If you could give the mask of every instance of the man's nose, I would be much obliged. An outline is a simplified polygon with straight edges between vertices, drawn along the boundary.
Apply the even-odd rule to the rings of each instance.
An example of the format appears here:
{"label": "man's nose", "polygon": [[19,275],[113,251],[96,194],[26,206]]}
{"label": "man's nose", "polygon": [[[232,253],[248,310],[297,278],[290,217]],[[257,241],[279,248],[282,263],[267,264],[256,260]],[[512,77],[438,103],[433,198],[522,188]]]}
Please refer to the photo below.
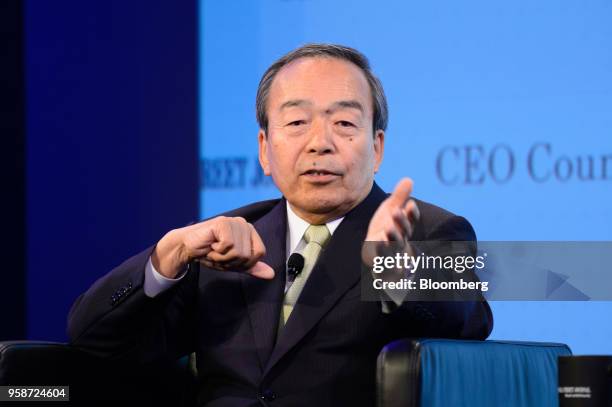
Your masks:
{"label": "man's nose", "polygon": [[307,146],[307,150],[309,153],[322,154],[328,154],[334,151],[333,134],[331,127],[325,120],[315,120],[311,129]]}

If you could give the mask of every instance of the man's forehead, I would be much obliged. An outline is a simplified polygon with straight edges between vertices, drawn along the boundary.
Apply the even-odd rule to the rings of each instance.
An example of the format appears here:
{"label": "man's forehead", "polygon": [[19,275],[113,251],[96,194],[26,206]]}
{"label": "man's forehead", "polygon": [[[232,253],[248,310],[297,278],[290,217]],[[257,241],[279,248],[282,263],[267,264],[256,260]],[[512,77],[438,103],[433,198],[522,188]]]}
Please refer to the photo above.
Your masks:
{"label": "man's forehead", "polygon": [[[340,107],[352,107],[344,101],[355,101],[368,110],[372,104],[370,88],[365,75],[359,67],[348,61],[331,57],[305,57],[291,62],[279,70],[270,88],[270,98],[277,109],[282,107],[299,105],[306,106],[315,102],[325,102]],[[303,103],[294,103],[299,100]]]}

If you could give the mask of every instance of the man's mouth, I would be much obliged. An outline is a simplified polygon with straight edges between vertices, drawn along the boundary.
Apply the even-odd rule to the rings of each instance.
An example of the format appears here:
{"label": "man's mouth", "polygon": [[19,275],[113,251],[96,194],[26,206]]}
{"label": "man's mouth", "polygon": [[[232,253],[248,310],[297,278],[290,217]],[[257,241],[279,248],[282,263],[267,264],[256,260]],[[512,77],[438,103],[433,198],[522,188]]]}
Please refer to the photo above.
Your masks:
{"label": "man's mouth", "polygon": [[338,174],[327,170],[321,169],[310,169],[312,170],[307,170],[307,171],[302,174],[304,175],[338,175]]}
{"label": "man's mouth", "polygon": [[309,181],[313,183],[319,184],[323,184],[328,183],[340,176],[340,174],[324,169],[309,169],[301,174]]}

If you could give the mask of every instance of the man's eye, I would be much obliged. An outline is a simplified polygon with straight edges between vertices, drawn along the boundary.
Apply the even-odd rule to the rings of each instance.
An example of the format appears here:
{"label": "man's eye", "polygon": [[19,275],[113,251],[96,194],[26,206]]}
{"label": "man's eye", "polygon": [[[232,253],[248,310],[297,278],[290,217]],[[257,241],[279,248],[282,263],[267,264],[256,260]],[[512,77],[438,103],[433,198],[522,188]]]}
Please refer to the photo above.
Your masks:
{"label": "man's eye", "polygon": [[305,120],[295,120],[297,121],[293,121],[289,123],[288,122],[288,126],[299,126],[305,124]]}
{"label": "man's eye", "polygon": [[337,124],[338,124],[342,127],[354,127],[356,126],[352,123],[348,121],[338,121]]}

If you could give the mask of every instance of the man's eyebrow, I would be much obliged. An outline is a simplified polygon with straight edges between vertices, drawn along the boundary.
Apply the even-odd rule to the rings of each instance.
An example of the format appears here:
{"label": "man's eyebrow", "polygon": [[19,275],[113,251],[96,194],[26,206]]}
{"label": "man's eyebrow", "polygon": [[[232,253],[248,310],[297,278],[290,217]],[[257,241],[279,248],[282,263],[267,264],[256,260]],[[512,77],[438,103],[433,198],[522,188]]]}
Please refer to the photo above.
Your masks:
{"label": "man's eyebrow", "polygon": [[289,100],[285,102],[281,105],[279,110],[282,110],[286,108],[293,107],[297,107],[305,105],[312,105],[312,103],[306,100],[302,99],[296,99],[292,100]]}
{"label": "man's eyebrow", "polygon": [[[341,101],[334,102],[326,111],[328,114],[340,109],[346,109],[346,108],[359,110],[363,114],[365,110],[363,106],[359,101],[355,100],[339,100]],[[304,99],[293,99],[285,102],[280,106],[279,110],[284,110],[282,109],[293,107],[308,106],[312,106],[312,102]]]}
{"label": "man's eyebrow", "polygon": [[341,109],[345,109],[347,108],[359,110],[362,114],[365,111],[363,106],[359,101],[355,100],[343,100],[335,102],[334,102],[329,109],[327,109],[326,113],[331,113],[336,110]]}

